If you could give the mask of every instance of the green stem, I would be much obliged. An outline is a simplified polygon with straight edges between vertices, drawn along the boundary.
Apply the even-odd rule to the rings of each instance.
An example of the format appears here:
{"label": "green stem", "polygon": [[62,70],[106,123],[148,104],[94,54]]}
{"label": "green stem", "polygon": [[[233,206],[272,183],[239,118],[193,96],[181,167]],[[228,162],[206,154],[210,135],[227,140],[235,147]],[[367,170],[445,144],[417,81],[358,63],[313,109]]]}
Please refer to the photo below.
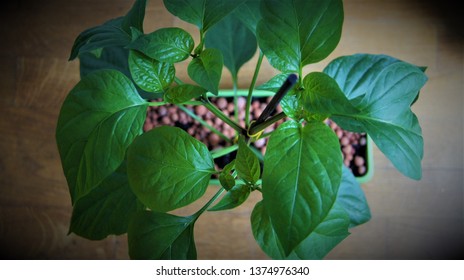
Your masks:
{"label": "green stem", "polygon": [[[231,140],[221,132],[206,122],[200,117],[195,114],[184,106],[182,105],[178,105],[178,108],[185,112],[188,115],[199,122],[210,130],[215,133],[220,137],[227,142],[231,142]],[[204,104],[200,102],[200,105]]]}
{"label": "green stem", "polygon": [[238,149],[238,145],[236,144],[235,144],[234,145],[227,147],[211,152],[213,159],[215,159],[230,153]]}
{"label": "green stem", "polygon": [[192,215],[195,219],[196,220],[202,213],[208,209],[210,205],[216,201],[219,197],[225,190],[225,189],[221,187],[221,189],[205,204],[202,208]]}
{"label": "green stem", "polygon": [[200,100],[207,109],[212,112],[215,116],[219,118],[230,126],[238,132],[243,135],[246,135],[247,131],[238,124],[225,115],[221,110],[216,107],[207,99],[203,97]]}
{"label": "green stem", "polygon": [[183,83],[181,79],[180,81],[180,77],[179,79],[176,75],[174,78],[174,81],[179,85],[180,85],[184,84],[184,81]]}
{"label": "green stem", "polygon": [[[158,102],[148,102],[148,105],[152,107],[164,106],[165,105],[172,104],[164,101],[160,101]],[[182,103],[182,105],[203,105],[203,103],[199,101],[189,101]]]}
{"label": "green stem", "polygon": [[273,116],[266,120],[256,125],[253,125],[249,130],[249,135],[254,135],[257,133],[258,133],[263,130],[269,126],[282,119],[286,117],[285,113],[283,112]]}
{"label": "green stem", "polygon": [[237,89],[238,91],[238,79],[236,75],[234,75],[232,76],[233,86],[234,106],[234,112],[235,122],[239,123],[238,100]]}
{"label": "green stem", "polygon": [[246,102],[245,114],[245,121],[246,127],[249,127],[250,121],[250,112],[251,102],[253,94],[253,92],[261,66],[263,59],[264,55],[260,50],[257,63],[255,69],[251,84],[250,85],[248,94]]}
{"label": "green stem", "polygon": [[154,107],[167,105],[169,103],[162,101],[158,102],[148,102],[148,106]]}

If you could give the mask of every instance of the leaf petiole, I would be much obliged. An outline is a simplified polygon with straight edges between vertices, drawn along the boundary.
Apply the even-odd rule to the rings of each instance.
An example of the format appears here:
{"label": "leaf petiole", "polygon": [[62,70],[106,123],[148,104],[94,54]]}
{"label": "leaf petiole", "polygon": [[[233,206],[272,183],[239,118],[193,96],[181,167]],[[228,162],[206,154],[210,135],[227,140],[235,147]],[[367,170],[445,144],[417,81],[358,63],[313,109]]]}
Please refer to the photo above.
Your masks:
{"label": "leaf petiole", "polygon": [[253,92],[256,82],[260,69],[264,56],[263,52],[261,51],[260,50],[258,60],[256,65],[254,74],[250,85],[246,103],[245,116],[245,121],[246,127],[249,127],[250,123],[250,112],[251,102],[253,94]]}
{"label": "leaf petiole", "polygon": [[245,129],[235,122],[228,117],[219,109],[206,98],[202,97],[201,96],[200,100],[204,106],[216,116],[226,123],[238,132],[243,135],[247,135],[247,131]]}
{"label": "leaf petiole", "polygon": [[206,203],[203,207],[191,216],[192,218],[193,216],[194,220],[197,220],[201,214],[207,210],[211,205],[211,204],[215,202],[225,190],[225,189],[221,187],[219,191]]}

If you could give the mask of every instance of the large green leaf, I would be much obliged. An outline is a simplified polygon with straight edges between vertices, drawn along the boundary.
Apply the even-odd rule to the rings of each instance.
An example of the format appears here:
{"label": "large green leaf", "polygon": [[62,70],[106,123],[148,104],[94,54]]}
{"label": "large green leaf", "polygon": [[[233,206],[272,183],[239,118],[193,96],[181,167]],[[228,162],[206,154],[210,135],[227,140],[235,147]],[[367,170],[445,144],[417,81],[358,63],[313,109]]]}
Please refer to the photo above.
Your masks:
{"label": "large green leaf", "polygon": [[207,92],[208,91],[203,88],[198,86],[186,84],[181,84],[183,85],[178,85],[167,90],[164,95],[164,100],[167,102],[175,104],[181,104],[186,102],[194,98],[195,98],[199,97]]}
{"label": "large green leaf", "polygon": [[130,43],[131,39],[130,33],[126,33],[121,27],[123,21],[123,17],[118,18],[110,20],[98,26],[90,28],[82,32],[76,39],[73,45],[69,59],[69,60],[73,60],[80,54],[95,50],[100,48],[120,46],[125,46]]}
{"label": "large green leaf", "polygon": [[235,167],[239,177],[245,181],[253,184],[257,182],[260,178],[261,173],[259,160],[255,154],[248,146],[242,137],[238,140],[239,146],[235,162]]}
{"label": "large green leaf", "polygon": [[161,92],[165,90],[173,82],[175,75],[175,69],[173,65],[169,63],[160,62],[146,56],[136,51],[131,50],[129,56],[129,68],[133,79],[138,86],[144,90],[148,92]]}
{"label": "large green leaf", "polygon": [[258,43],[260,47],[272,66],[283,72],[299,72],[304,65],[317,62],[327,57],[335,48],[340,40],[343,21],[343,5],[341,0],[329,0],[325,1],[315,0],[297,0],[291,1],[269,0],[263,0],[261,7],[262,20],[258,23],[257,30]]}
{"label": "large green leaf", "polygon": [[245,202],[249,195],[251,191],[250,187],[247,185],[243,184],[239,184],[231,188],[217,204],[207,210],[210,211],[219,211],[231,209],[235,208],[239,206],[244,202]]}
{"label": "large green leaf", "polygon": [[[80,69],[80,74],[81,78],[92,72],[105,69],[113,69],[118,71],[124,74],[131,79],[132,82],[135,83],[132,78],[130,72],[128,63],[129,49],[122,47],[106,47],[108,48],[100,49],[94,51],[83,53],[79,55]],[[135,86],[140,96],[145,99],[155,99],[160,97],[160,93],[150,93],[143,90],[135,84]]]}
{"label": "large green leaf", "polygon": [[348,99],[352,100],[367,93],[367,89],[374,81],[379,73],[385,68],[392,64],[401,61],[390,56],[379,54],[381,55],[363,54],[355,54],[348,56],[343,56],[335,59],[328,64],[323,71],[324,72],[336,80],[339,86]]}
{"label": "large green leaf", "polygon": [[242,4],[236,9],[234,10],[233,15],[240,19],[253,33],[254,34],[256,34],[256,30],[258,22],[261,20],[261,13],[260,8],[261,0],[248,0]]}
{"label": "large green leaf", "polygon": [[129,43],[128,48],[137,50],[149,57],[161,62],[174,63],[182,61],[188,58],[192,51],[194,46],[194,41],[190,34],[181,28],[173,27],[165,28],[159,29],[151,33],[145,35],[141,35],[130,44]]}
{"label": "large green leaf", "polygon": [[357,114],[359,111],[353,106],[352,106],[347,98],[340,89],[336,81],[325,73],[319,72],[312,72],[303,79],[304,90],[300,97],[300,101],[304,108],[310,113],[315,113],[329,116],[335,112],[344,112],[352,114]]}
{"label": "large green leaf", "polygon": [[263,251],[269,256],[274,259],[321,259],[326,255],[338,244],[349,235],[348,228],[350,221],[348,214],[344,210],[337,201],[329,211],[329,212],[322,220],[296,248],[286,257],[278,238],[273,228],[268,214],[260,201],[256,204],[251,216],[252,231],[256,241]]}
{"label": "large green leaf", "polygon": [[[347,130],[367,132],[379,148],[390,160],[400,172],[409,177],[415,179],[421,179],[421,162],[423,155],[423,141],[421,129],[416,116],[411,110],[410,106],[416,98],[419,91],[428,79],[420,68],[407,63],[386,58],[384,56],[378,57],[374,55],[360,55],[353,57],[346,57],[336,60],[335,65],[329,65],[327,71],[345,91],[345,95],[352,98],[348,102],[358,109],[357,113],[345,110],[333,112],[331,118],[342,127]],[[362,75],[355,74],[359,72],[366,73]],[[352,80],[358,81],[353,84]]]}
{"label": "large green leaf", "polygon": [[136,0],[134,4],[124,18],[122,24],[122,29],[126,31],[126,32],[130,32],[132,27],[133,28],[134,28],[140,32],[143,33],[143,24],[145,15],[145,11],[147,3],[147,0]]}
{"label": "large green leaf", "polygon": [[97,187],[87,195],[81,198],[74,204],[70,227],[69,231],[91,240],[99,240],[104,238],[111,234],[122,234],[127,232],[129,221],[132,214],[138,210],[143,210],[143,205],[137,199],[130,189],[126,173],[125,162],[113,173],[109,176]]}
{"label": "large green leaf", "polygon": [[73,202],[87,194],[101,184],[104,179],[115,171],[124,159],[126,150],[136,136],[141,133],[146,116],[147,102],[141,99],[131,81],[123,74],[114,70],[99,70],[91,73],[84,77],[70,92],[64,102],[61,109],[56,130],[56,138],[63,168],[70,190]]}
{"label": "large green leaf", "polygon": [[193,229],[195,220],[195,216],[181,217],[165,213],[161,213],[149,211],[142,211],[134,215],[129,225],[128,234],[128,239],[129,255],[131,259],[197,259],[196,250],[194,240],[194,233]]}
{"label": "large green leaf", "polygon": [[242,65],[252,58],[257,48],[257,43],[256,38],[252,32],[239,20],[232,14],[229,15],[210,29],[205,38],[206,47],[219,49],[222,52],[224,60],[224,64],[230,71],[235,80],[239,70]]}
{"label": "large green leaf", "polygon": [[226,16],[247,0],[230,0],[226,1],[222,0],[164,0],[164,4],[168,11],[174,15],[185,21],[196,25],[202,32],[206,32],[207,30]]}
{"label": "large green leaf", "polygon": [[223,65],[223,58],[222,54],[219,50],[215,49],[204,49],[198,57],[194,58],[188,65],[188,74],[191,79],[206,89],[213,94],[218,95],[219,85],[222,73]]}
{"label": "large green leaf", "polygon": [[145,14],[146,0],[137,0],[129,12],[125,16],[110,20],[101,25],[87,29],[80,34],[76,39],[73,45],[69,60],[73,60],[80,54],[100,48],[123,46],[125,46],[131,42],[131,27],[135,28],[143,32],[143,22]]}
{"label": "large green leaf", "polygon": [[336,201],[348,214],[350,218],[350,227],[352,227],[363,224],[370,220],[371,216],[370,210],[365,196],[363,191],[352,172],[347,166],[343,166],[342,175],[342,180],[339,189]]}
{"label": "large green leaf", "polygon": [[271,219],[274,228],[284,251],[286,256],[319,225],[332,207],[336,197],[341,178],[342,157],[338,139],[331,129],[321,122],[312,122],[303,127],[299,122],[289,121],[280,126],[270,137],[264,161],[263,186],[263,200],[264,206]]}
{"label": "large green leaf", "polygon": [[284,259],[285,257],[282,247],[276,234],[273,228],[269,215],[267,214],[262,201],[259,201],[255,206],[250,217],[253,235],[256,241],[263,251],[270,257],[274,259]]}
{"label": "large green leaf", "polygon": [[289,256],[288,259],[314,259],[316,260],[321,259],[326,255],[337,245],[349,235],[348,228],[350,221],[348,214],[344,210],[338,203],[335,203],[328,213],[317,226],[297,247]]}
{"label": "large green leaf", "polygon": [[180,128],[168,126],[163,126],[151,130],[136,138],[128,150],[128,175],[131,188],[139,199],[150,208],[155,211],[166,212],[189,204],[203,195],[209,183],[211,174],[215,172],[213,160],[205,144],[195,139]]}

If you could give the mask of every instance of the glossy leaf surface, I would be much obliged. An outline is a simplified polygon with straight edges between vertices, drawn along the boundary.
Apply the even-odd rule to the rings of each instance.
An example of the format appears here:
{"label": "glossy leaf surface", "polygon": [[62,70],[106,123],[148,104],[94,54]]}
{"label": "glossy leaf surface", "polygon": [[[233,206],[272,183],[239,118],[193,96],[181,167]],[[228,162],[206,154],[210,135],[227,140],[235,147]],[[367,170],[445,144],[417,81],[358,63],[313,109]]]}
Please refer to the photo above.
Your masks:
{"label": "glossy leaf surface", "polygon": [[241,66],[252,58],[256,51],[257,47],[257,43],[256,38],[252,32],[239,20],[234,15],[229,15],[218,23],[207,32],[205,39],[207,48],[213,48],[218,49],[222,52],[224,61],[224,66],[228,68],[235,80]]}
{"label": "glossy leaf surface", "polygon": [[198,86],[186,84],[182,84],[182,85],[175,86],[166,91],[164,95],[164,100],[167,102],[174,104],[181,104],[186,102],[194,98],[200,97],[203,94],[207,92],[204,88]]}
{"label": "glossy leaf surface", "polygon": [[226,16],[247,0],[231,0],[227,1],[219,0],[164,0],[164,4],[168,11],[174,15],[185,21],[195,25],[203,32],[206,32],[207,30]]}
{"label": "glossy leaf surface", "polygon": [[347,166],[343,166],[342,175],[342,179],[337,197],[337,203],[346,211],[349,216],[350,220],[350,227],[352,227],[363,224],[370,220],[371,216],[370,210],[365,196],[363,191],[352,172]]}
{"label": "glossy leaf surface", "polygon": [[223,58],[222,54],[219,50],[215,49],[204,49],[198,57],[194,58],[188,65],[188,74],[191,79],[206,89],[213,94],[218,95],[219,85],[222,73],[223,65]]}
{"label": "glossy leaf surface", "polygon": [[244,202],[245,202],[249,195],[251,191],[249,186],[242,184],[235,186],[231,188],[217,204],[207,210],[210,211],[219,211],[231,209],[235,208],[242,204]]}
{"label": "glossy leaf surface", "polygon": [[295,72],[299,73],[301,68],[308,64],[317,62],[327,57],[335,48],[340,40],[343,21],[343,6],[341,0],[329,0],[325,1],[311,0],[279,1],[281,0],[263,0],[261,7],[262,20],[258,23],[257,32],[258,43],[260,47],[272,66],[283,72]]}
{"label": "glossy leaf surface", "polygon": [[142,211],[134,215],[129,225],[128,236],[129,255],[131,259],[168,259],[177,260],[196,259],[196,250],[194,240],[193,230],[195,218],[191,216],[187,217],[181,217],[165,213],[161,213],[149,211]]}
{"label": "glossy leaf surface", "polygon": [[174,79],[175,75],[175,69],[173,65],[169,63],[160,62],[146,56],[136,51],[130,51],[129,56],[129,68],[133,79],[138,86],[144,90],[148,92],[161,92],[168,88]]}
{"label": "glossy leaf surface", "polygon": [[131,188],[139,199],[152,210],[162,212],[170,211],[188,205],[203,195],[209,183],[211,174],[215,172],[213,160],[205,144],[192,137],[180,128],[168,126],[163,126],[151,130],[136,138],[128,150],[128,175]]}
{"label": "glossy leaf surface", "polygon": [[91,73],[84,77],[70,92],[62,105],[56,131],[57,142],[63,168],[70,190],[73,202],[85,195],[101,184],[103,180],[117,169],[124,159],[126,150],[136,136],[141,133],[142,128],[146,115],[147,102],[141,99],[131,81],[123,74],[114,70],[99,70]]}
{"label": "glossy leaf surface", "polygon": [[235,168],[237,172],[239,177],[247,182],[254,184],[258,181],[261,175],[260,165],[259,160],[253,151],[248,147],[243,138],[239,138],[239,146],[235,162]]}
{"label": "glossy leaf surface", "polygon": [[[423,141],[422,132],[417,117],[411,110],[410,106],[416,98],[419,91],[426,82],[427,78],[421,69],[413,65],[400,61],[392,62],[392,59],[384,59],[384,56],[378,57],[374,55],[361,55],[354,58],[346,57],[337,60],[335,66],[329,65],[326,72],[333,77],[344,90],[354,89],[355,93],[346,90],[344,95],[355,98],[349,100],[350,104],[358,109],[358,113],[343,111],[333,112],[332,119],[339,125],[347,130],[367,132],[381,151],[385,154],[400,172],[413,179],[420,179],[422,174],[421,165],[423,154]],[[343,69],[336,71],[336,65],[344,65]],[[365,76],[359,76],[356,72],[365,71]],[[351,80],[357,80],[356,86],[353,86]],[[369,70],[368,65],[372,65],[373,69]],[[354,63],[348,72],[350,63]],[[379,67],[378,64],[385,66]],[[343,74],[347,72],[352,74]]]}
{"label": "glossy leaf surface", "polygon": [[342,158],[338,139],[331,129],[321,122],[314,122],[304,126],[292,120],[281,125],[270,137],[264,161],[263,186],[263,204],[271,219],[274,228],[284,251],[287,255],[316,228],[332,207],[336,197],[341,178]]}
{"label": "glossy leaf surface", "polygon": [[97,187],[88,194],[80,199],[74,204],[70,227],[69,231],[91,240],[99,240],[113,234],[119,235],[127,232],[129,221],[132,214],[139,210],[143,210],[143,206],[137,199],[130,189],[125,168],[125,162],[122,166],[109,176]]}
{"label": "glossy leaf surface", "polygon": [[184,30],[176,27],[172,27],[168,28],[162,28],[148,34],[140,36],[128,46],[128,48],[137,50],[149,57],[161,62],[174,63],[182,61],[187,59],[192,51],[194,46],[194,41],[190,34]]}

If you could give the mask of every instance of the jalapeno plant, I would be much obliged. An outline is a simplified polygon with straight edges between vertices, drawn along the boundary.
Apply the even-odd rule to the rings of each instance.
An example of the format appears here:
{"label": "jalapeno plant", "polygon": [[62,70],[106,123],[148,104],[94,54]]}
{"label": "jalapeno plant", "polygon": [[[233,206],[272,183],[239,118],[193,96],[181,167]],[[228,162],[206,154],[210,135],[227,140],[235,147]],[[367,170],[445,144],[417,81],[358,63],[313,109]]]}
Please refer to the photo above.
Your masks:
{"label": "jalapeno plant", "polygon": [[[164,0],[165,8],[175,16],[198,27],[199,40],[195,42],[191,34],[178,27],[163,28],[146,33],[143,29],[147,0],[136,0],[127,14],[86,30],[77,37],[71,51],[70,60],[79,58],[81,79],[70,92],[62,105],[56,129],[56,137],[63,169],[69,188],[73,210],[69,231],[88,239],[99,240],[111,235],[127,234],[130,257],[136,259],[195,259],[197,255],[194,238],[194,224],[205,211],[225,211],[239,206],[255,191],[262,193],[262,200],[255,205],[250,218],[252,232],[258,244],[268,256],[278,259],[321,259],[348,235],[350,228],[367,222],[371,217],[365,195],[350,170],[344,167],[338,138],[323,120],[329,118],[346,130],[367,133],[378,147],[401,173],[413,179],[421,179],[421,160],[423,156],[423,140],[418,120],[411,108],[427,78],[422,68],[386,55],[358,54],[339,57],[328,63],[323,72],[313,72],[303,76],[303,67],[326,58],[336,47],[341,37],[344,14],[342,0]],[[168,104],[203,106],[236,131],[235,137],[226,139],[230,144],[225,150],[213,151],[183,130],[173,126],[160,126],[145,132],[143,127],[148,107]],[[230,71],[234,88],[238,85],[238,70],[257,53],[258,57],[254,74],[248,90],[244,125],[226,115],[211,102],[210,98],[219,95],[223,66]],[[204,195],[212,175],[217,175],[221,185],[205,205],[189,216],[176,216],[170,211],[189,205]],[[250,105],[255,88],[277,92],[259,118],[250,120]],[[264,58],[281,73],[258,87],[256,81]],[[215,168],[213,158],[235,150],[235,159],[222,168]],[[262,137],[269,137],[266,154],[260,157],[249,145]],[[176,74],[178,67],[187,67],[188,81],[181,80]],[[285,118],[285,122],[271,133],[262,133],[265,128]],[[283,108],[283,113],[273,113],[278,103]]]}

